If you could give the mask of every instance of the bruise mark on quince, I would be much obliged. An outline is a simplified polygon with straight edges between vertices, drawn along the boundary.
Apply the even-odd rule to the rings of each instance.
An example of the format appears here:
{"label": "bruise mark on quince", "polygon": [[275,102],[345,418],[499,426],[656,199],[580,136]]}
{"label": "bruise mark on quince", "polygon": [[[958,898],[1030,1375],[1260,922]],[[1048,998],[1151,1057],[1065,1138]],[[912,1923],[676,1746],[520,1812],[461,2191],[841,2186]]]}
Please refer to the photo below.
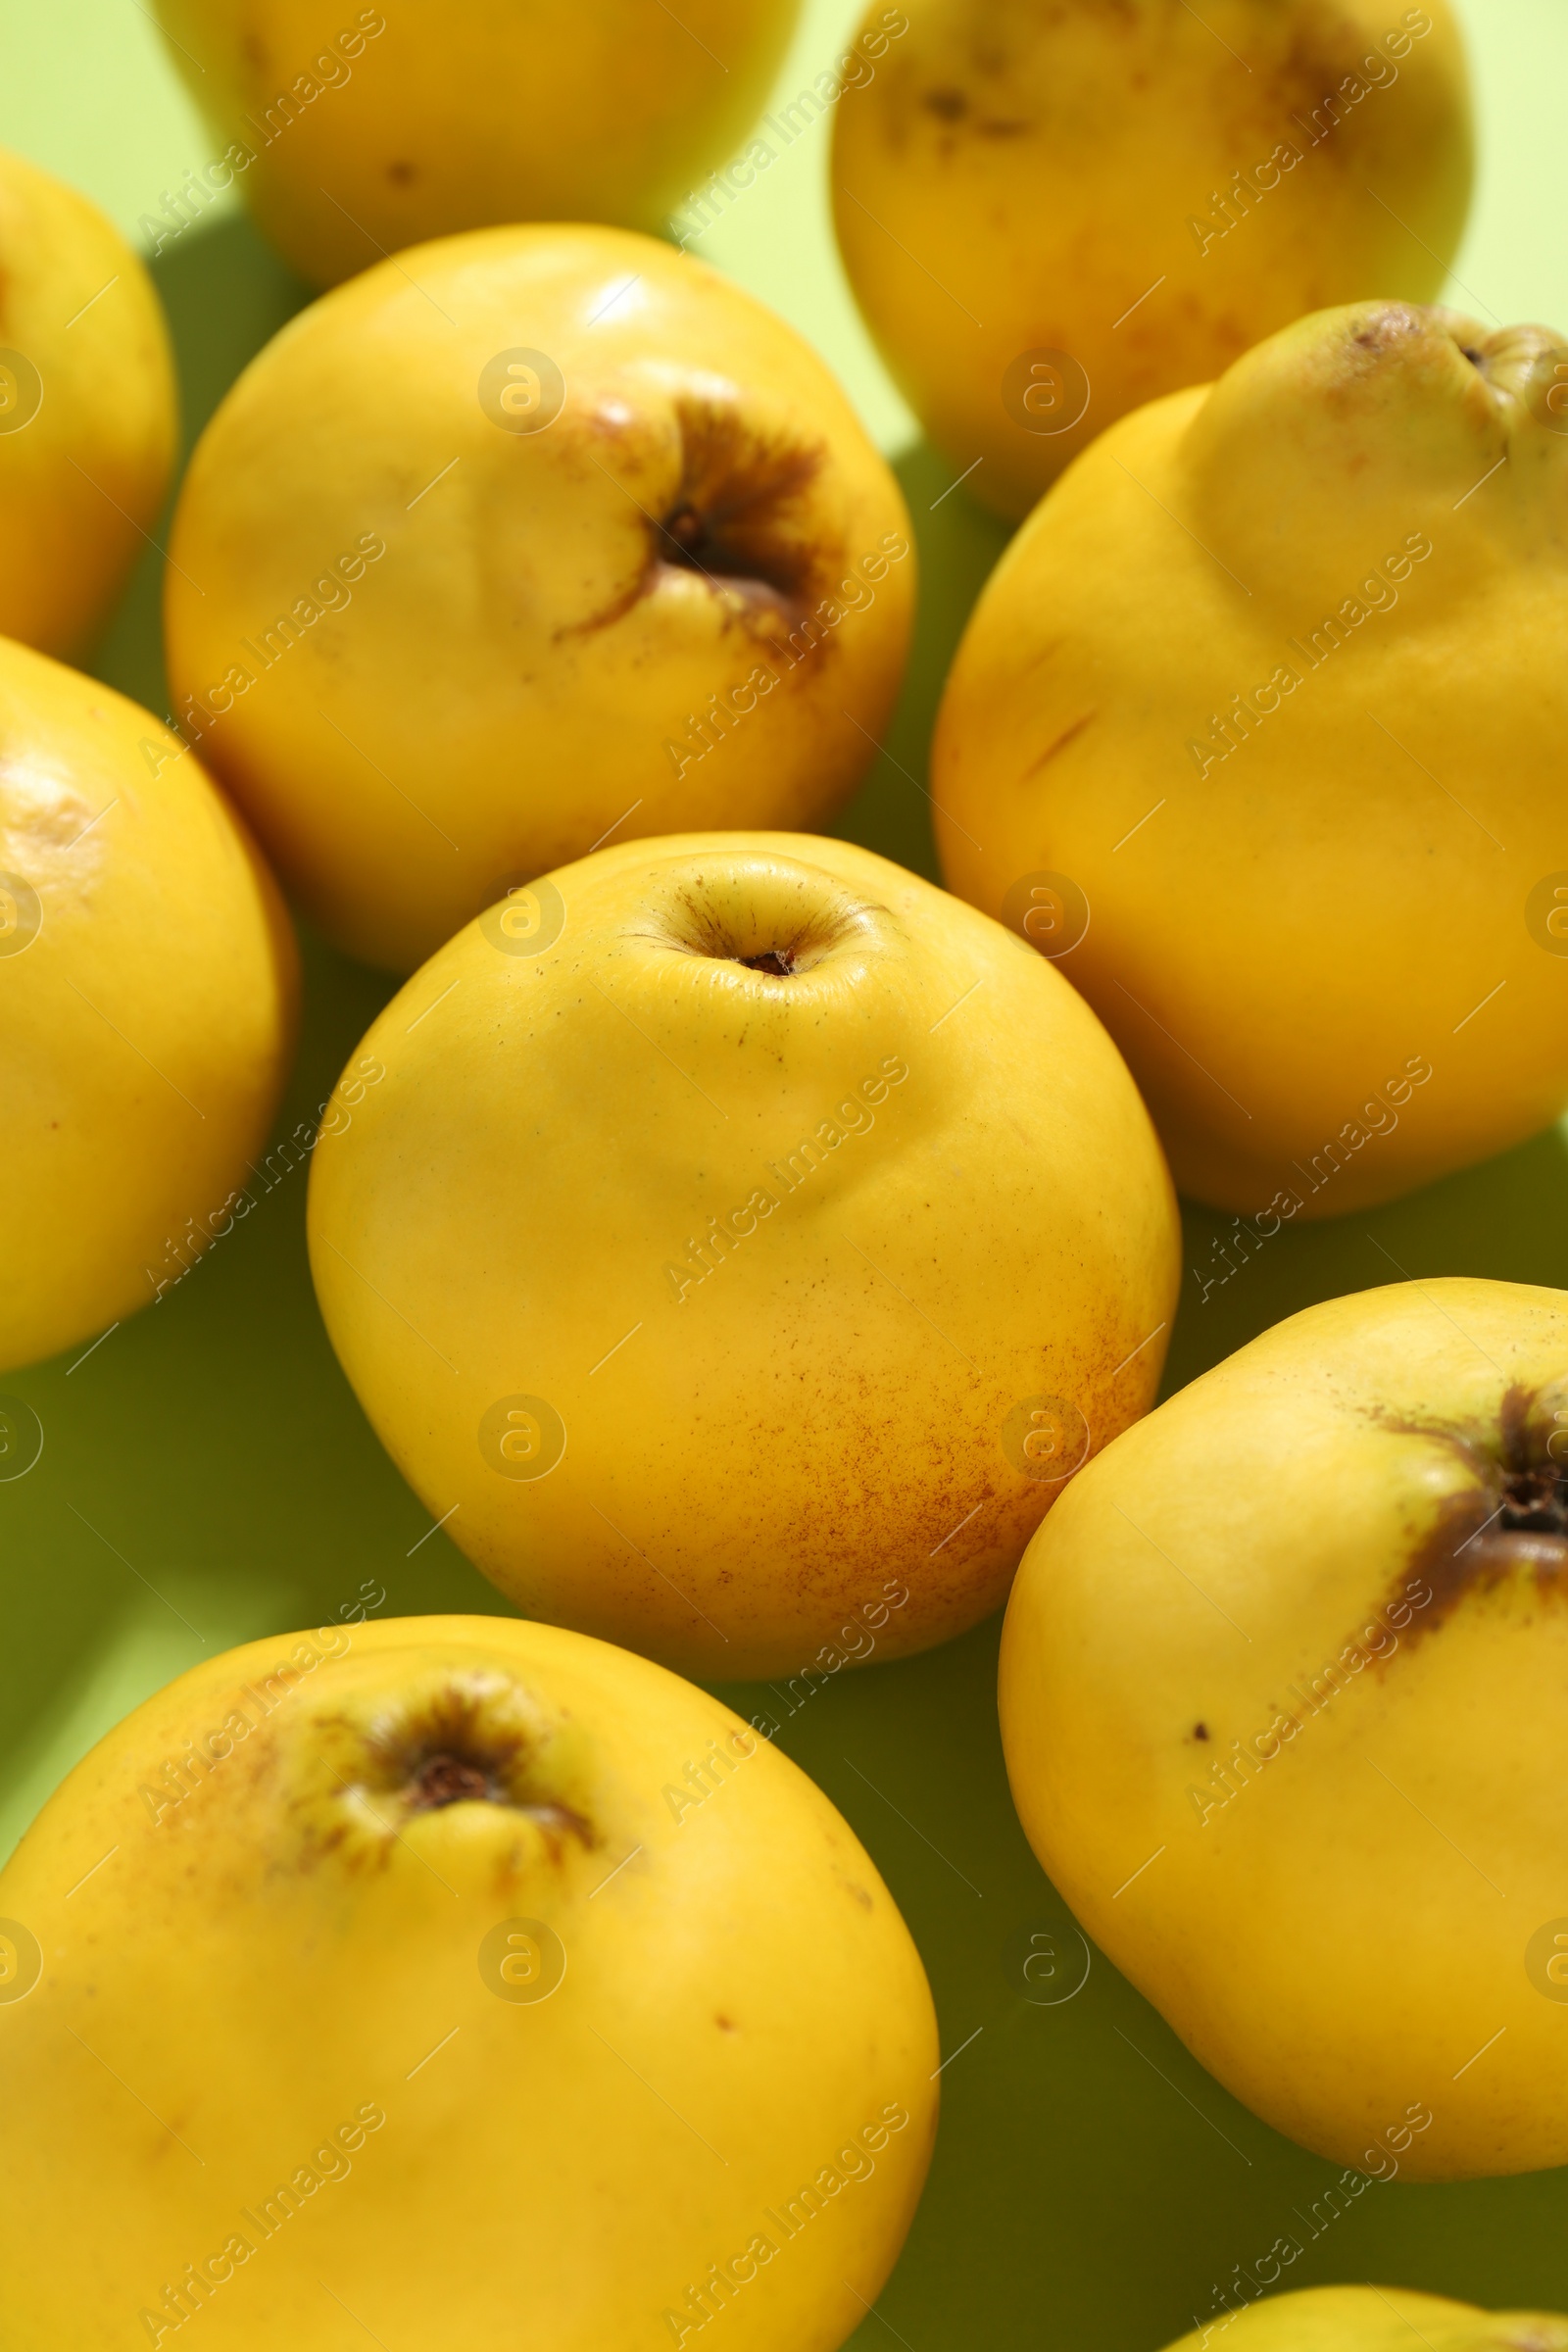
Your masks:
{"label": "bruise mark on quince", "polygon": [[1444,1498],[1432,1523],[1413,1547],[1393,1598],[1404,1603],[1411,1576],[1425,1580],[1433,1597],[1413,1613],[1400,1641],[1408,1646],[1441,1628],[1469,1595],[1529,1579],[1542,1598],[1568,1602],[1568,1467],[1550,1449],[1565,1431],[1544,1405],[1541,1393],[1514,1384],[1503,1395],[1495,1428],[1484,1433],[1400,1422],[1392,1425],[1404,1434],[1428,1436],[1451,1447],[1472,1474],[1464,1485]]}
{"label": "bruise mark on quince", "polygon": [[1052,741],[1042,753],[1023,770],[1023,780],[1027,780],[1037,774],[1065,750],[1090,726],[1098,715],[1098,709],[1091,709],[1071,723]]}

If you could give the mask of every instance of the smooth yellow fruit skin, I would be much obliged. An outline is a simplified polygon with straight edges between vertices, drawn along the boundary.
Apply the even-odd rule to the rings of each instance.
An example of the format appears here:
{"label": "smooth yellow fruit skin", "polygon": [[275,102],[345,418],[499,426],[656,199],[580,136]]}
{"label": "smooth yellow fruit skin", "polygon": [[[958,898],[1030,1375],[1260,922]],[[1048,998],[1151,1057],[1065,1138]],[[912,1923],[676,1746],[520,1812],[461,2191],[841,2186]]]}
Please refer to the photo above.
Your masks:
{"label": "smooth yellow fruit skin", "polygon": [[[1453,314],[1377,303],[1307,318],[1248,356],[1215,386],[1156,403],[1107,433],[1042,503],[987,583],[948,683],[932,760],[937,831],[949,886],[996,912],[1015,875],[1059,868],[1082,888],[1093,913],[1085,941],[1059,966],[1092,1001],[1134,1068],[1184,1193],[1244,1214],[1260,1231],[1379,1202],[1540,1132],[1568,1105],[1568,940],[1552,884],[1568,906],[1568,815],[1558,782],[1568,751],[1568,686],[1557,652],[1568,620],[1568,419],[1558,415],[1568,350],[1547,328],[1486,329]],[[1211,722],[1230,710],[1231,749]]]}
{"label": "smooth yellow fruit skin", "polygon": [[1494,2312],[1419,2291],[1359,2286],[1319,2287],[1274,2296],[1213,2320],[1168,2348],[1168,2352],[1203,2352],[1222,2343],[1226,2352],[1408,2352],[1415,2342],[1425,2343],[1432,2352],[1568,2352],[1568,2317],[1535,2312]]}
{"label": "smooth yellow fruit skin", "polygon": [[0,640],[0,1089],[7,1105],[8,1144],[0,1164],[0,1369],[46,1357],[154,1301],[236,1217],[235,1196],[268,1133],[291,1061],[297,1023],[297,949],[279,895],[249,836],[191,754],[147,712],[98,682],[24,648]]}
{"label": "smooth yellow fruit skin", "polygon": [[[1147,1408],[1154,1394],[1179,1274],[1174,1200],[1146,1112],[1103,1032],[1072,990],[1007,933],[911,874],[858,848],[806,836],[722,834],[633,843],[565,868],[460,934],[394,999],[360,1050],[387,1073],[313,1159],[309,1232],[318,1298],[344,1369],[393,1459],[460,1544],[526,1612],[610,1637],[705,1676],[787,1676],[832,1659],[898,1656],[951,1638],[1000,1605],[1025,1542],[1077,1461]],[[807,960],[787,979],[728,959],[795,942]],[[501,924],[556,910],[511,954]]]}
{"label": "smooth yellow fruit skin", "polygon": [[[202,1664],[149,1700],[95,1747],[50,1801],[0,1880],[0,1955],[16,1987],[38,1949],[43,1973],[20,2001],[0,1987],[0,2069],[8,2132],[30,2151],[0,2208],[0,2314],[12,2352],[98,2352],[106,2343],[184,2340],[142,2318],[197,2264],[208,2278],[199,2333],[212,2352],[338,2351],[349,2313],[374,2335],[448,2352],[506,2342],[575,2352],[697,2341],[702,2284],[743,2352],[831,2352],[874,2302],[917,2204],[936,2126],[937,2028],[921,1961],[893,1901],[850,1828],[803,1773],[714,1699],[641,1660],[567,1632],[484,1617],[437,1617],[326,1628],[253,1643]],[[431,1748],[477,1762],[511,1800],[413,1808],[406,1794]],[[509,1922],[543,1924],[507,1963],[545,1998],[505,1998],[480,1947]],[[381,2113],[342,2170],[333,2135],[369,2106]],[[293,2180],[301,2209],[268,2222],[266,2201]]]}
{"label": "smooth yellow fruit skin", "polygon": [[[1115,8],[1085,0],[1045,11],[1032,0],[906,0],[907,33],[893,41],[873,79],[845,93],[836,111],[833,168],[839,243],[862,315],[907,399],[974,495],[1018,518],[1096,434],[1144,403],[1218,374],[1250,346],[1304,314],[1378,293],[1425,302],[1439,293],[1464,228],[1472,177],[1471,113],[1464,51],[1446,0],[1407,12],[1375,0],[1225,0],[1196,13],[1181,0],[1142,0]],[[1324,133],[1332,93],[1344,119]],[[1366,94],[1342,93],[1350,74]],[[1233,193],[1239,171],[1252,192]]]}
{"label": "smooth yellow fruit skin", "polygon": [[401,0],[396,10],[325,6],[321,0],[270,0],[262,22],[248,0],[156,0],[170,58],[214,133],[215,157],[232,155],[238,185],[262,229],[309,283],[332,285],[417,241],[513,220],[596,220],[655,233],[692,186],[740,148],[760,111],[798,16],[798,0],[687,0],[677,14],[638,0]]}
{"label": "smooth yellow fruit skin", "polygon": [[1552,1928],[1568,1929],[1568,1857],[1558,1772],[1568,1688],[1568,1541],[1494,1529],[1504,1462],[1553,1470],[1568,1443],[1568,1293],[1459,1278],[1384,1289],[1315,1305],[1273,1329],[1171,1398],[1078,1478],[1030,1546],[1013,1590],[1001,1654],[1001,1717],[1012,1792],[1034,1850],[1085,1927],[1220,2081],[1278,2130],[1359,2173],[1432,2180],[1535,2170],[1568,2159],[1562,1996]]}
{"label": "smooth yellow fruit skin", "polygon": [[0,148],[0,633],[65,658],[90,650],[146,545],[169,483],[177,441],[177,396],[170,339],[158,295],[140,259],[88,199],[9,149]]}
{"label": "smooth yellow fruit skin", "polygon": [[[331,294],[287,327],[241,377],[202,440],[187,474],[173,531],[165,614],[175,704],[315,920],[351,953],[407,972],[508,888],[586,853],[619,828],[637,834],[735,823],[811,827],[835,810],[870,763],[902,677],[912,612],[915,562],[899,486],[825,366],[790,327],[712,270],[649,239],[600,228],[499,228],[417,250]],[[543,430],[503,430],[478,397],[485,368],[517,350],[541,352],[563,372],[565,406]],[[733,566],[757,563],[784,591],[688,568],[666,524],[688,507],[718,517]],[[326,567],[374,539],[386,552],[321,587],[326,610],[289,641],[273,624],[310,603]]]}

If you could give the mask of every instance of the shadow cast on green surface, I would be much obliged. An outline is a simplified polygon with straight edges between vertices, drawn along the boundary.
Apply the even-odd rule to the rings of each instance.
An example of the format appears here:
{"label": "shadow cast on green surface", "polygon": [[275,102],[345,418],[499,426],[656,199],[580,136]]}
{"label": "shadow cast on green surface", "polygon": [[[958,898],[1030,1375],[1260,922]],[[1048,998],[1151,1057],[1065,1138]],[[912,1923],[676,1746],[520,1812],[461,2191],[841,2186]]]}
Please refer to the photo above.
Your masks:
{"label": "shadow cast on green surface", "polygon": [[856,2331],[856,2352],[898,2338],[914,2352],[984,2345],[987,2352],[1035,2352],[1040,2345],[1149,2352],[1258,2296],[1276,2239],[1298,2249],[1274,2258],[1278,2290],[1352,2279],[1417,2286],[1495,2306],[1559,2308],[1568,2298],[1568,2171],[1435,2187],[1352,2177],[1284,2140],[1219,2088],[1136,1991],[1082,1936],[1029,1851],[1009,1800],[994,1699],[999,1620],[925,1657],[814,1682],[728,1688],[729,1704],[764,1725],[850,1819],[881,1868],[925,1958],[941,2019],[943,2120],[931,2180],[903,2258],[878,2306],[879,2322]]}
{"label": "shadow cast on green surface", "polygon": [[[202,430],[236,376],[280,327],[314,297],[266,244],[242,213],[197,221],[149,265],[168,317],[174,347],[180,403],[180,474]],[[163,716],[167,711],[160,620],[163,568],[174,498],[172,494],[92,665],[102,679]]]}
{"label": "shadow cast on green surface", "polygon": [[1185,1270],[1181,1302],[1165,1377],[1166,1394],[1220,1360],[1267,1327],[1321,1299],[1405,1280],[1456,1274],[1568,1288],[1568,1134],[1559,1126],[1495,1159],[1462,1171],[1377,1209],[1309,1224],[1286,1225],[1268,1242],[1231,1215],[1184,1204]]}
{"label": "shadow cast on green surface", "polygon": [[[725,1695],[778,1725],[777,1739],[841,1807],[880,1866],[923,1951],[942,2016],[945,2120],[930,2188],[903,2262],[856,2344],[1016,2352],[1045,2342],[1152,2352],[1256,2281],[1258,2263],[1282,2236],[1300,2245],[1280,2285],[1372,2277],[1506,2305],[1568,2303],[1568,2174],[1439,2188],[1380,2183],[1328,2195],[1341,2174],[1274,2135],[1222,2092],[1100,1955],[1070,1998],[1041,2001],[1038,1954],[1076,1974],[1083,1944],[1023,1841],[1006,1790],[995,1714],[996,1622],[924,1658],[816,1682],[808,1696],[751,1687]],[[354,1613],[512,1612],[423,1510],[376,1443],[332,1355],[313,1297],[302,1233],[311,1125],[342,1065],[394,984],[307,939],[305,1032],[274,1152],[257,1173],[255,1209],[158,1303],[83,1351],[8,1380],[43,1421],[45,1452],[25,1479],[0,1484],[0,1544],[8,1639],[0,1665],[0,1852],[77,1755],[150,1690],[225,1644]],[[1365,1217],[1285,1231],[1242,1262],[1231,1220],[1195,1208],[1186,1215],[1186,1282],[1167,1379],[1177,1386],[1298,1305],[1382,1281],[1458,1271],[1568,1284],[1568,1149],[1557,1133]],[[899,467],[919,543],[924,584],[914,656],[888,745],[842,822],[843,833],[934,877],[925,755],[942,680],[972,602],[1007,536],[920,446]],[[175,327],[190,434],[245,361],[306,297],[237,217],[193,230],[156,268]],[[156,555],[151,553],[102,653],[101,675],[161,710]]]}
{"label": "shadow cast on green surface", "polygon": [[954,482],[948,463],[922,441],[904,453],[893,466],[910,512],[919,564],[919,597],[913,639],[904,687],[884,745],[857,794],[833,829],[836,834],[873,850],[939,883],[927,770],[930,739],[946,677],[973,604],[1010,534],[1009,526],[981,509]]}

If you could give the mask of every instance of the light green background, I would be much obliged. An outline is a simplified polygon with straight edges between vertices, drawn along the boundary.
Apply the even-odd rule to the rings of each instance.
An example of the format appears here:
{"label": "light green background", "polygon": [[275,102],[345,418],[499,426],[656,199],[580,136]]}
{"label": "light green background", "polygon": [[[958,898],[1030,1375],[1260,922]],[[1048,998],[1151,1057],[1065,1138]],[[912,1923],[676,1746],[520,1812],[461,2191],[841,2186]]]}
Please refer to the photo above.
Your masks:
{"label": "light green background", "polygon": [[[1225,2095],[1099,1956],[1083,1992],[1062,2007],[1033,2007],[1021,1997],[1020,1936],[1064,1919],[1013,1821],[994,1725],[995,1626],[919,1661],[845,1678],[817,1693],[782,1739],[842,1807],[886,1874],[927,1959],[949,2052],[943,2132],[930,2188],[902,2265],[855,2344],[1001,2352],[1038,2344],[1155,2352],[1284,2231],[1299,2237],[1333,2170],[1280,2140]],[[26,1480],[0,1487],[0,1852],[84,1747],[157,1685],[224,1644],[330,1616],[368,1580],[387,1589],[386,1610],[501,1609],[500,1599],[438,1533],[392,1471],[337,1371],[314,1305],[303,1253],[304,1171],[286,1181],[172,1295],[70,1370],[66,1360],[11,1381],[43,1419],[46,1451]],[[874,360],[844,287],[825,221],[825,125],[791,149],[698,248],[777,306],[824,350],[899,467],[919,530],[926,591],[911,681],[889,747],[845,829],[930,872],[932,852],[919,789],[931,713],[957,628],[1004,534],[950,486]],[[1170,1367],[1175,1385],[1298,1304],[1405,1274],[1465,1272],[1568,1285],[1568,1157],[1556,1134],[1378,1214],[1283,1234],[1203,1305],[1189,1278]],[[135,0],[1,0],[0,137],[86,188],[129,233],[211,149]],[[1568,13],[1561,0],[1464,0],[1484,117],[1479,202],[1448,298],[1488,319],[1539,318],[1568,330]],[[1568,2306],[1568,2175],[1448,2187],[1374,2186],[1311,2241],[1289,2283],[1376,2278],[1501,2303]],[[197,430],[234,372],[304,297],[229,204],[167,250],[155,270],[178,338],[188,429]],[[386,991],[382,980],[308,943],[309,1019],[284,1127],[313,1114]],[[103,653],[103,675],[163,710],[151,555]],[[854,0],[811,0],[780,87],[794,91],[830,62],[858,13]],[[1188,1217],[1188,1263],[1207,1265],[1220,1219]]]}

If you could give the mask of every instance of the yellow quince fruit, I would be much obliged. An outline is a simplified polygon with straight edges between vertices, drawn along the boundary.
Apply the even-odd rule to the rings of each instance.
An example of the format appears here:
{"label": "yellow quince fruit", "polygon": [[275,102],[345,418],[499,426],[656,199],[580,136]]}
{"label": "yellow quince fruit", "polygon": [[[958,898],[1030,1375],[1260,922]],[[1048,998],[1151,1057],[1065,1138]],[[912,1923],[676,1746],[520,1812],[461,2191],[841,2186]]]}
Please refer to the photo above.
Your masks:
{"label": "yellow quince fruit", "polygon": [[932,774],[944,869],[953,888],[1056,950],[1032,892],[1073,886],[1089,908],[1082,940],[1059,962],[1115,1035],[1155,1116],[1181,1191],[1242,1214],[1254,1234],[1385,1200],[1544,1130],[1568,1104],[1568,675],[1559,657],[1568,612],[1568,344],[1545,327],[1487,328],[1455,314],[1379,301],[1305,318],[1250,354],[1215,384],[1152,404],[1099,440],[1034,513],[989,580],[955,662],[939,722]]}
{"label": "yellow quince fruit", "polygon": [[263,1146],[290,1065],[297,1019],[297,948],[275,886],[245,830],[189,752],[147,712],[98,682],[21,646],[0,639],[0,1091],[7,1107],[8,1139],[0,1169],[0,1369],[50,1355],[157,1300],[249,1210],[248,1163]]}
{"label": "yellow quince fruit", "polygon": [[814,826],[836,809],[872,762],[904,670],[915,587],[907,515],[896,480],[826,367],[792,328],[714,270],[651,239],[597,227],[492,229],[419,248],[335,291],[289,324],[239,378],[195,451],[176,514],[165,598],[169,660],[179,721],[250,816],[283,876],[323,930],[352,953],[407,972],[511,886],[620,838],[713,825]]}
{"label": "yellow quince fruit", "polygon": [[1225,2352],[1409,2352],[1414,2343],[1426,2344],[1430,2352],[1568,2352],[1568,2317],[1537,2312],[1494,2312],[1419,2291],[1359,2285],[1309,2288],[1217,2312],[1168,2352],[1211,2352],[1222,2344]]}
{"label": "yellow quince fruit", "polygon": [[1010,1783],[1030,1843],[1084,1927],[1227,2088],[1281,2132],[1343,2165],[1347,2202],[1380,2177],[1432,2180],[1531,2171],[1568,2162],[1568,1852],[1558,1766],[1568,1713],[1568,1293],[1459,1278],[1395,1286],[1315,1305],[1272,1329],[1170,1398],[1080,1474],[1031,1544],[1012,1592],[1001,1655],[1001,1713]]}
{"label": "yellow quince fruit", "polygon": [[145,266],[98,209],[80,193],[9,149],[0,148],[0,633],[63,658],[84,654],[98,636],[148,540],[171,477],[177,438],[177,400],[172,350],[161,305]]}
{"label": "yellow quince fruit", "polygon": [[1153,1399],[1178,1278],[1175,1203],[1147,1113],[1105,1034],[1077,994],[1003,928],[890,861],[836,840],[730,833],[615,846],[534,883],[471,923],[414,977],[367,1035],[360,1055],[386,1073],[313,1159],[309,1231],[318,1297],[344,1369],[393,1458],[460,1545],[523,1608],[713,1676],[829,1675],[852,1659],[906,1655],[956,1635],[1000,1605],[1027,1539],[1079,1466]]}
{"label": "yellow quince fruit", "polygon": [[1019,517],[1095,435],[1142,404],[1218,374],[1251,345],[1302,315],[1377,293],[1424,302],[1438,295],[1464,229],[1472,176],[1471,110],[1463,49],[1446,0],[1399,8],[1373,0],[1130,0],[1111,8],[1097,0],[905,0],[906,26],[873,75],[846,91],[836,111],[833,165],[838,238],[857,298],[882,353],[929,433],[979,498]]}
{"label": "yellow quince fruit", "polygon": [[847,1824],[803,1773],[719,1702],[654,1666],[580,1636],[500,1618],[438,1617],[334,1626],[256,1642],[204,1662],[134,1710],[70,1775],[0,1876],[0,2105],[28,2157],[0,2200],[0,2329],[11,2352],[89,2352],[131,2339],[171,2352],[192,2321],[209,2352],[337,2352],[350,2327],[393,2344],[529,2345],[546,2352],[696,2341],[715,2318],[734,2352],[833,2352],[873,2304],[910,2223],[929,2161],[937,2117],[937,2028],[922,1964],[892,1898]]}
{"label": "yellow quince fruit", "polygon": [[741,146],[759,114],[799,14],[799,0],[682,0],[677,11],[643,0],[595,0],[589,8],[553,0],[513,0],[503,9],[458,0],[401,0],[396,9],[335,7],[318,0],[271,0],[262,16],[239,0],[155,0],[170,55],[262,228],[300,274],[317,285],[336,283],[397,250],[431,237],[510,220],[600,220],[656,232],[685,193]]}

